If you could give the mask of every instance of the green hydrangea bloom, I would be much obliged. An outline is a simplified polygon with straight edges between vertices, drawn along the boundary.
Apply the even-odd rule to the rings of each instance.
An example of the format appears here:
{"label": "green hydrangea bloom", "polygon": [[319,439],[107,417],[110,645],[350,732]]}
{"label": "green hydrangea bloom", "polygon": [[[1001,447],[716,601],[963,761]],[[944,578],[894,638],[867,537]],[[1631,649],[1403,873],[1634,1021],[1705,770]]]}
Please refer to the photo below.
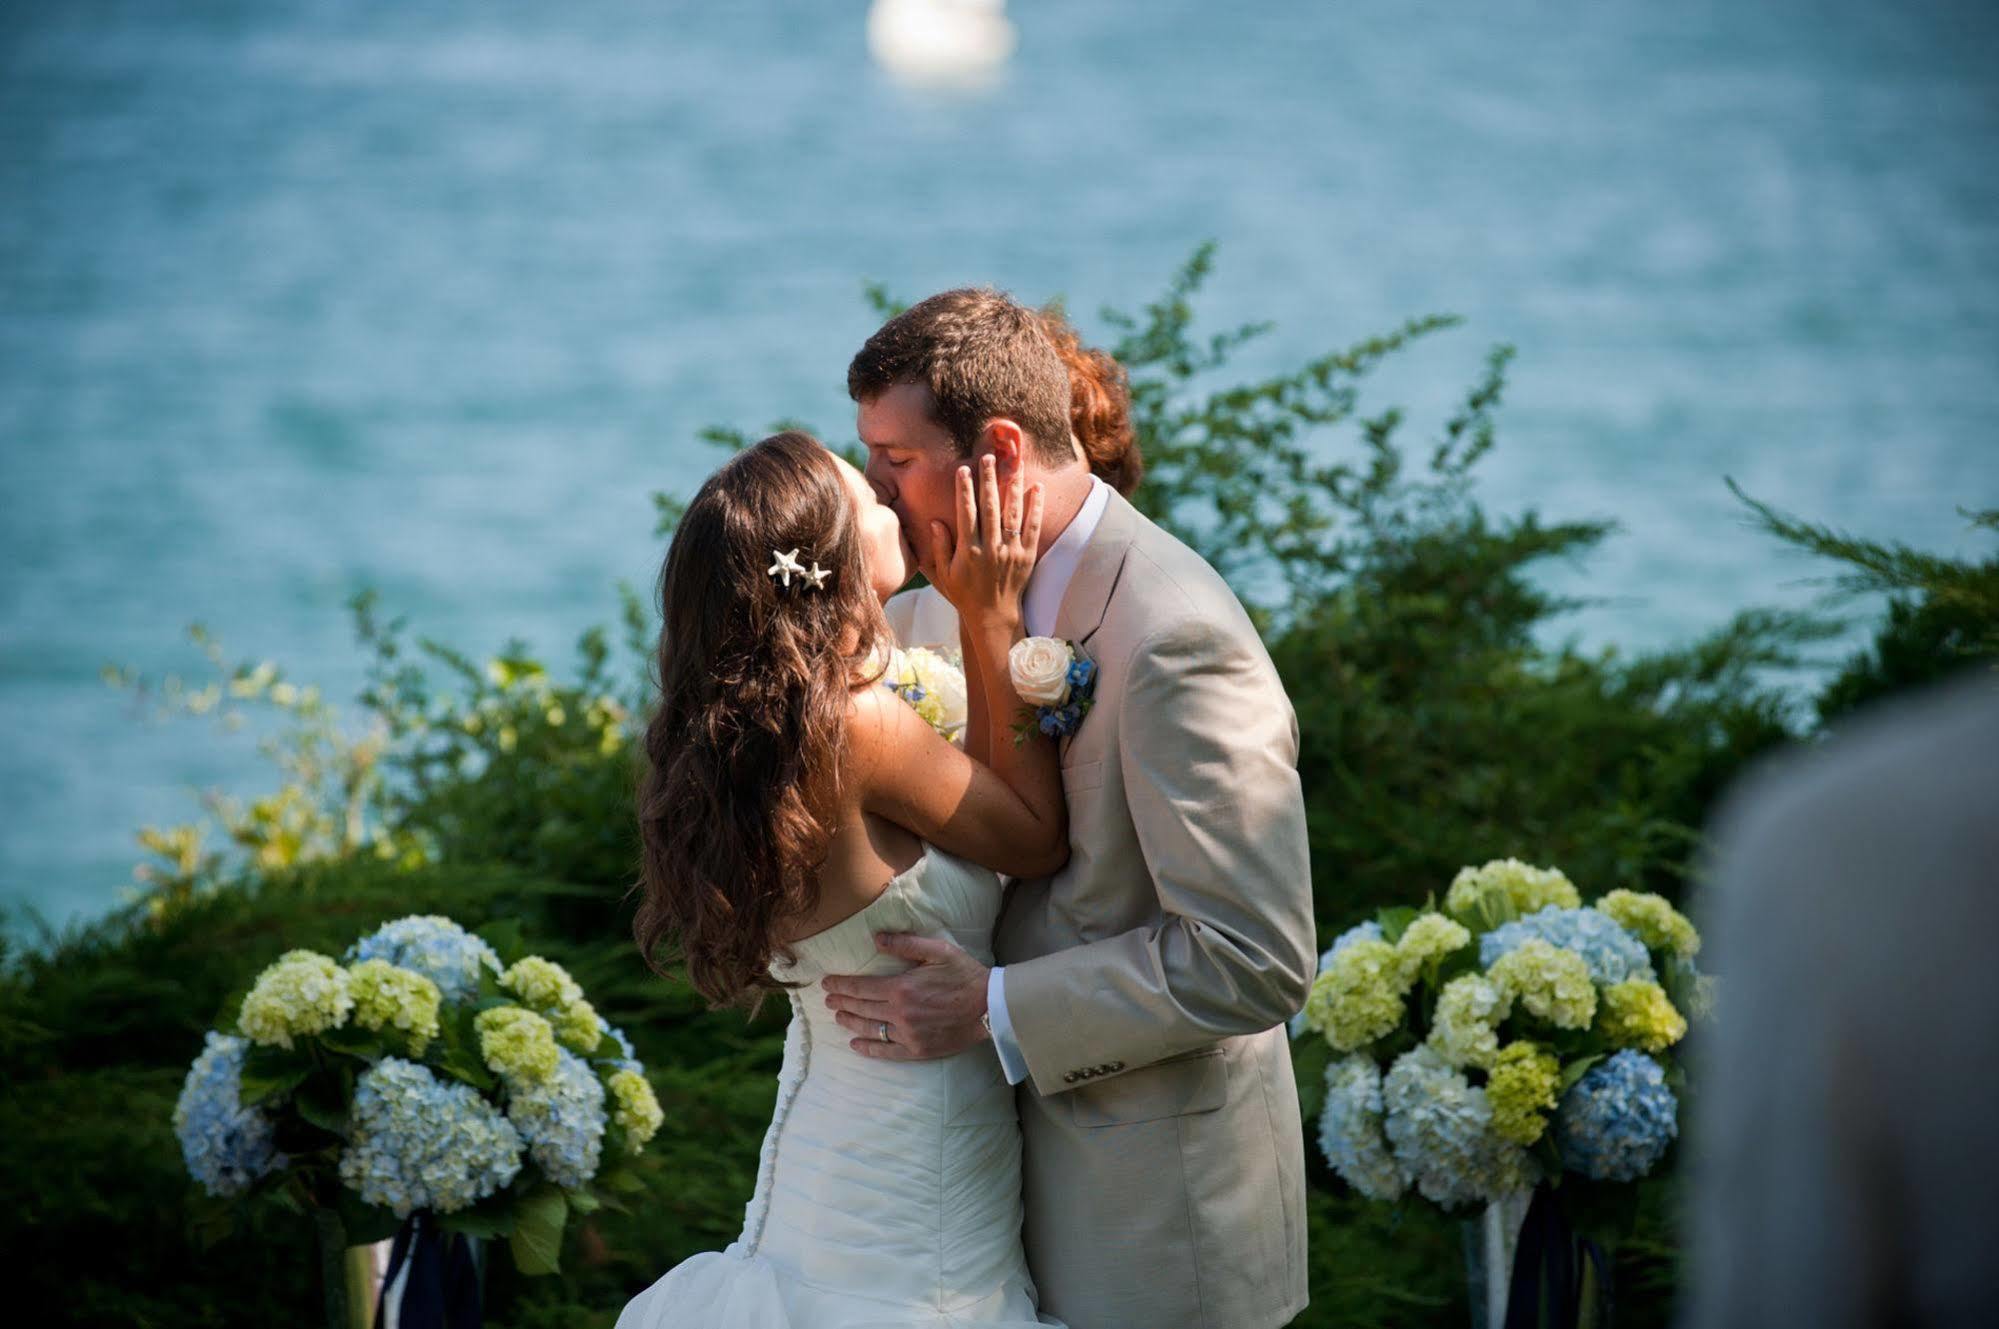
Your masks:
{"label": "green hydrangea bloom", "polygon": [[1337,1051],[1350,1052],[1382,1037],[1402,1023],[1410,980],[1394,947],[1382,940],[1359,940],[1347,946],[1314,982],[1304,1010],[1306,1027],[1320,1031]]}
{"label": "green hydrangea bloom", "polygon": [[1596,1013],[1597,993],[1584,957],[1537,938],[1526,941],[1494,962],[1487,973],[1490,980],[1511,999],[1524,1006],[1528,1012],[1563,1029],[1587,1029]]}
{"label": "green hydrangea bloom", "polygon": [[1691,921],[1664,898],[1654,894],[1619,889],[1611,892],[1598,901],[1596,908],[1635,935],[1649,948],[1670,953],[1684,960],[1694,959],[1701,947],[1701,938]]}
{"label": "green hydrangea bloom", "polygon": [[287,952],[261,973],[239,1008],[238,1023],[242,1033],[255,1043],[291,1049],[294,1038],[315,1034],[342,1025],[355,1006],[347,973],[333,958],[310,950],[298,949]]}
{"label": "green hydrangea bloom", "polygon": [[1687,1032],[1687,1021],[1673,1006],[1665,991],[1657,983],[1631,979],[1604,989],[1601,1030],[1612,1043],[1620,1047],[1632,1047],[1648,1052],[1660,1052],[1678,1042]]}
{"label": "green hydrangea bloom", "polygon": [[1396,943],[1398,958],[1409,975],[1414,976],[1430,961],[1447,955],[1469,944],[1472,935],[1465,927],[1439,913],[1431,912],[1420,915],[1409,924]]}
{"label": "green hydrangea bloom", "polygon": [[587,1000],[579,998],[557,1013],[553,1022],[557,1038],[572,1050],[587,1055],[594,1052],[603,1035],[604,1025],[599,1015]]}
{"label": "green hydrangea bloom", "polygon": [[528,956],[509,967],[501,976],[501,985],[521,999],[524,1004],[540,1010],[562,1010],[582,1000],[582,989],[562,966],[539,956]]}
{"label": "green hydrangea bloom", "polygon": [[639,1072],[626,1068],[614,1072],[607,1081],[614,1103],[613,1118],[625,1134],[631,1152],[636,1153],[652,1138],[663,1122],[663,1112],[648,1080]]}
{"label": "green hydrangea bloom", "polygon": [[474,1021],[483,1061],[493,1071],[509,1081],[534,1085],[545,1085],[552,1079],[559,1065],[559,1052],[553,1029],[548,1020],[536,1013],[517,1006],[499,1006],[480,1012]]}
{"label": "green hydrangea bloom", "polygon": [[1497,986],[1480,974],[1463,974],[1445,984],[1437,1000],[1428,1043],[1453,1066],[1490,1067],[1499,1050],[1496,1027],[1507,1016],[1511,1001]]}
{"label": "green hydrangea bloom", "polygon": [[1475,911],[1481,898],[1490,893],[1500,894],[1509,901],[1517,914],[1524,916],[1551,905],[1563,908],[1581,907],[1580,892],[1559,869],[1534,867],[1514,857],[1490,861],[1476,868],[1466,866],[1456,874],[1446,895],[1445,908],[1452,914],[1463,916]]}
{"label": "green hydrangea bloom", "polygon": [[380,959],[368,959],[348,968],[350,989],[355,1003],[354,1018],[359,1025],[375,1031],[391,1025],[408,1035],[411,1057],[420,1057],[430,1040],[438,1036],[442,995],[439,986],[427,976]]}
{"label": "green hydrangea bloom", "polygon": [[1515,1040],[1500,1051],[1491,1068],[1485,1090],[1492,1110],[1492,1126],[1497,1134],[1522,1146],[1532,1145],[1547,1129],[1548,1115],[1558,1104],[1557,1092],[1560,1082],[1560,1064],[1557,1057],[1536,1043]]}

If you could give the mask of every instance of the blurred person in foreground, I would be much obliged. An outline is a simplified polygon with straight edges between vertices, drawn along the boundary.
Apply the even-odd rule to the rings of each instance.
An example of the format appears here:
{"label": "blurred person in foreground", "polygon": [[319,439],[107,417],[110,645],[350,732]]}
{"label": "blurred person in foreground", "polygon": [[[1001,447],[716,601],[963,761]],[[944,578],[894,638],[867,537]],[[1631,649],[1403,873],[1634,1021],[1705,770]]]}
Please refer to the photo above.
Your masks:
{"label": "blurred person in foreground", "polygon": [[1863,710],[1820,746],[1767,759],[1726,796],[1717,812],[1709,905],[1721,985],[1718,1025],[1706,1053],[1696,1120],[1690,1283],[1681,1329],[1992,1324],[1999,1308],[1999,988],[1999,675],[1985,670]]}

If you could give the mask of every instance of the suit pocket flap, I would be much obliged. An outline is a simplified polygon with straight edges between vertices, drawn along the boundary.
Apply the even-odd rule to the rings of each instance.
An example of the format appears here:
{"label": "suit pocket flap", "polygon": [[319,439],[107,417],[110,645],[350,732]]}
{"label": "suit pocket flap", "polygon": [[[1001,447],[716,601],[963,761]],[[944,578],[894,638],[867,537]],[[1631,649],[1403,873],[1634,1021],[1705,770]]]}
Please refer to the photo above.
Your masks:
{"label": "suit pocket flap", "polygon": [[1085,761],[1061,768],[1061,776],[1065,792],[1076,792],[1100,787],[1103,782],[1103,760]]}
{"label": "suit pocket flap", "polygon": [[1227,1101],[1226,1064],[1221,1047],[1143,1067],[1099,1084],[1086,1085],[1069,1092],[1076,1124],[1087,1127],[1132,1123],[1217,1110]]}

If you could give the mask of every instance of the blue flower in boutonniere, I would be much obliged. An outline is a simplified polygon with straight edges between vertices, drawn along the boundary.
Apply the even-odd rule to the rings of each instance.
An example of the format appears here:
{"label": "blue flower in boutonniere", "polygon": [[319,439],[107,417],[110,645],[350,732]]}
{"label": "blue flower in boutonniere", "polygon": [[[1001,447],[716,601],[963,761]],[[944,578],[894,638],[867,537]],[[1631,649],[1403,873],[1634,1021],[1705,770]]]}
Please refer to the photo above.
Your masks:
{"label": "blue flower in boutonniere", "polygon": [[1029,637],[1013,645],[1008,658],[1009,677],[1017,694],[1027,703],[1013,726],[1017,744],[1035,730],[1054,738],[1073,734],[1092,705],[1097,671],[1094,663],[1081,657],[1071,643],[1053,637]]}

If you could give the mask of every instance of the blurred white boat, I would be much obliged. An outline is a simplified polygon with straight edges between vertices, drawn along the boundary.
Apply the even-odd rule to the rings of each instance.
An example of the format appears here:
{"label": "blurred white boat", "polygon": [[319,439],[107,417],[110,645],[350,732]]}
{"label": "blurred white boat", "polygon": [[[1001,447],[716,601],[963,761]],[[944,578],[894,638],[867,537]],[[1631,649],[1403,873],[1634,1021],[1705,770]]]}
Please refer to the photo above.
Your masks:
{"label": "blurred white boat", "polygon": [[867,33],[870,54],[889,73],[908,82],[929,85],[980,83],[993,74],[1011,57],[1016,45],[1016,31],[1004,13],[1004,0],[874,0],[868,16]]}

